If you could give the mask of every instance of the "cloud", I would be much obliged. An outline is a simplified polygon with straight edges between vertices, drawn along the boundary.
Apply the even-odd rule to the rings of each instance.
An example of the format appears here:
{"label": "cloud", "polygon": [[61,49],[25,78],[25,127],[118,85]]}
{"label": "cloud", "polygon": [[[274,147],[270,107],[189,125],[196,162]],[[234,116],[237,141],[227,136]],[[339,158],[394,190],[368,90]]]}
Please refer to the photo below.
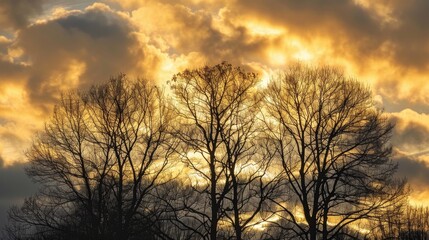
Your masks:
{"label": "cloud", "polygon": [[21,198],[27,196],[32,193],[36,192],[36,186],[27,176],[25,172],[25,168],[27,167],[28,163],[18,163],[8,166],[4,166],[4,162],[1,158],[0,161],[0,196],[13,199],[14,198]]}
{"label": "cloud", "polygon": [[35,22],[18,32],[16,38],[0,37],[0,155],[8,163],[25,161],[22,154],[29,145],[32,137],[36,131],[41,130],[61,92],[73,89],[84,89],[94,84],[102,83],[120,72],[126,73],[132,76],[141,76],[151,79],[159,73],[160,52],[155,48],[140,41],[136,28],[127,14],[114,10],[103,4],[94,4],[83,10],[58,10],[54,17]]}
{"label": "cloud", "polygon": [[410,109],[406,109],[402,111],[394,113],[389,113],[389,120],[395,124],[393,135],[391,140],[393,145],[397,150],[406,154],[415,154],[421,152],[425,152],[429,150],[429,115],[421,113],[418,113]]}
{"label": "cloud", "polygon": [[0,27],[8,29],[19,29],[24,27],[28,24],[31,17],[35,17],[43,12],[43,4],[47,0],[0,0]]}
{"label": "cloud", "polygon": [[428,189],[429,181],[429,166],[427,162],[420,161],[419,159],[414,156],[408,156],[400,154],[396,154],[392,159],[398,163],[397,177],[407,179],[408,183],[411,188],[411,192],[409,198],[410,203],[414,205],[428,205],[427,201],[429,193]]}
{"label": "cloud", "polygon": [[392,14],[399,20],[399,24],[392,32],[390,36],[394,44],[394,57],[398,64],[405,66],[418,68],[427,70],[429,66],[429,30],[427,27],[427,22],[429,22],[429,16],[427,13],[429,10],[429,2],[425,0],[413,0],[409,1],[392,1],[396,4],[392,5],[393,10]]}
{"label": "cloud", "polygon": [[426,83],[429,63],[429,29],[425,26],[428,19],[429,3],[425,0],[413,0],[409,1],[391,0],[372,1],[366,0],[338,0],[318,1],[270,0],[265,1],[245,0],[221,1],[180,0],[139,1],[134,0],[108,0],[107,2],[130,12],[148,42],[169,55],[170,60],[179,57],[187,59],[191,55],[198,60],[190,63],[210,64],[224,60],[242,64],[257,63],[264,67],[280,67],[297,60],[311,61],[317,64],[326,63],[345,67],[347,73],[355,76],[371,85],[376,93],[382,96],[388,109],[398,109],[405,102],[422,109],[421,104],[429,104],[429,98],[426,93],[429,89]]}
{"label": "cloud", "polygon": [[101,4],[94,4],[83,11],[66,14],[58,18],[35,24],[20,32],[17,38],[15,47],[22,49],[31,67],[31,71],[27,86],[32,102],[51,104],[57,98],[60,91],[72,88],[84,88],[99,83],[120,72],[133,72],[141,70],[140,62],[144,62],[145,53],[133,31],[133,27],[125,15],[115,12],[105,5]]}
{"label": "cloud", "polygon": [[424,187],[425,189],[429,184],[429,167],[426,163],[419,161],[411,156],[398,155],[394,157],[394,160],[398,162],[398,171],[397,173],[398,177],[405,178],[409,181],[409,183],[417,189]]}
{"label": "cloud", "polygon": [[427,191],[427,186],[429,186],[429,115],[416,112],[410,109],[406,109],[400,112],[389,113],[389,121],[395,124],[395,126],[391,142],[394,149],[393,154],[393,160],[398,163],[398,177],[405,178],[407,179],[412,189],[410,196],[410,203],[416,205],[427,204],[427,198],[429,195],[429,191]]}
{"label": "cloud", "polygon": [[308,1],[309,0],[299,1],[288,0],[282,1],[274,0],[270,0],[262,2],[258,1],[252,1],[236,0],[230,9],[237,18],[241,18],[240,12],[243,14],[245,19],[259,19],[268,23],[285,28],[289,34],[297,35],[304,41],[310,42],[315,38],[322,38],[327,39],[327,45],[322,47],[333,48],[335,55],[340,53],[345,57],[352,57],[359,62],[361,56],[367,57],[373,55],[382,42],[380,38],[381,29],[380,20],[367,9],[350,0]]}
{"label": "cloud", "polygon": [[12,40],[0,36],[0,157],[8,163],[15,161],[24,161],[22,154],[24,150],[20,148],[26,146],[34,130],[40,128],[39,122],[40,117],[35,110],[27,100],[25,87],[29,72],[29,67],[19,63],[15,63],[13,58],[10,54],[10,48],[13,43]]}
{"label": "cloud", "polygon": [[24,169],[29,164],[25,163],[17,163],[13,165],[6,167],[4,165],[4,161],[0,159],[0,220],[0,228],[3,227],[7,220],[7,212],[10,207],[14,205],[18,205],[22,203],[25,198],[28,197],[37,192],[37,185],[30,180],[26,175]]}
{"label": "cloud", "polygon": [[405,126],[401,126],[402,130],[395,130],[394,136],[392,139],[393,144],[398,147],[409,146],[407,147],[412,146],[419,149],[423,148],[427,148],[429,144],[429,129],[425,126],[421,124],[414,122],[410,122],[412,123],[402,124]]}
{"label": "cloud", "polygon": [[[256,58],[263,59],[262,50],[270,44],[270,40],[265,38],[252,38],[247,30],[241,26],[236,26],[229,22],[221,12],[198,9],[193,9],[186,5],[165,3],[154,1],[148,1],[137,9],[132,11],[132,18],[139,27],[140,31],[147,37],[149,42],[158,48],[167,53],[173,58],[185,55],[194,54],[198,54],[203,62],[191,62],[195,65],[213,64],[226,60],[236,63],[248,62]],[[160,12],[164,14],[157,14]]]}
{"label": "cloud", "polygon": [[424,26],[428,19],[429,4],[426,0],[400,1],[337,0],[319,1],[268,0],[264,1],[245,0],[223,1],[209,1],[187,0],[173,1],[167,0],[155,1],[151,0],[143,2],[134,0],[121,1],[109,0],[117,3],[129,12],[149,42],[169,55],[173,59],[178,56],[186,59],[190,54],[198,60],[190,63],[210,64],[224,60],[228,60],[234,63],[245,64],[258,63],[263,68],[271,67],[280,68],[291,62],[298,60],[311,61],[317,64],[332,64],[345,67],[347,73],[355,76],[371,85],[376,93],[383,97],[387,109],[397,109],[406,104],[411,104],[421,110],[429,111],[425,106],[429,103],[427,77],[429,62],[429,30]]}
{"label": "cloud", "polygon": [[0,84],[3,84],[7,82],[10,83],[22,82],[25,78],[28,73],[27,70],[29,69],[25,65],[14,62],[14,58],[12,55],[17,54],[12,51],[13,40],[12,40],[0,35]]}
{"label": "cloud", "polygon": [[[259,1],[236,0],[231,2],[227,7],[231,21],[238,21],[243,22],[256,21],[284,29],[283,38],[290,42],[294,38],[305,46],[304,50],[314,57],[316,63],[323,63],[338,64],[348,68],[350,74],[354,75],[372,84],[377,94],[381,94],[386,99],[386,105],[401,99],[413,103],[424,102],[429,105],[429,100],[426,93],[429,90],[426,83],[429,63],[429,29],[425,26],[428,20],[429,2],[424,0],[396,1],[340,0],[314,1],[307,0],[301,1],[286,0],[282,1],[277,0]],[[297,55],[290,49],[275,48],[286,56]],[[314,44],[316,47],[308,47]]]}
{"label": "cloud", "polygon": [[136,0],[105,0],[107,3],[120,6],[120,8],[131,11],[142,7],[146,6],[148,2],[156,2],[164,4],[173,5],[178,5],[187,6],[193,9],[200,9],[198,10],[204,9],[209,12],[214,9],[218,9],[224,7],[230,0],[150,0],[146,1]]}
{"label": "cloud", "polygon": [[285,0],[281,1],[277,0],[259,1],[235,0],[230,8],[235,14],[242,13],[249,18],[259,18],[274,24],[282,26],[304,38],[312,38],[319,35],[330,39],[333,44],[329,46],[336,49],[338,54],[355,56],[354,60],[363,64],[370,57],[390,57],[395,63],[405,67],[425,68],[429,62],[429,50],[428,46],[429,30],[425,25],[429,20],[427,13],[429,9],[429,2],[424,0],[400,1],[381,1],[374,3],[363,0],[339,0],[317,1],[306,0],[302,1]]}

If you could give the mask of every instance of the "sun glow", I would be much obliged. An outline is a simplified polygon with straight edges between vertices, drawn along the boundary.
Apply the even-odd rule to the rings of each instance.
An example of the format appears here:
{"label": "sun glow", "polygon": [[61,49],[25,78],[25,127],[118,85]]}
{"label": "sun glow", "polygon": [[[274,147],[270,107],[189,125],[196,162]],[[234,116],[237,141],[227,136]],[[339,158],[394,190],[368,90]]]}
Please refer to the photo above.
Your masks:
{"label": "sun glow", "polygon": [[300,50],[292,56],[296,59],[300,61],[309,61],[313,59],[314,58],[313,54],[309,52],[309,51],[305,49],[302,49]]}
{"label": "sun glow", "polygon": [[24,101],[26,94],[25,89],[19,86],[7,85],[9,86],[4,86],[1,92],[0,93],[0,105],[3,106],[10,108],[15,108],[22,105]]}
{"label": "sun glow", "polygon": [[281,28],[275,27],[271,25],[262,22],[250,21],[249,21],[245,23],[245,25],[246,27],[252,35],[267,36],[278,36],[284,33],[284,30]]}
{"label": "sun glow", "polygon": [[257,223],[253,225],[252,228],[257,231],[265,231],[269,224],[273,222],[276,222],[280,220],[280,217],[277,215],[273,215],[269,217],[265,220],[263,221],[260,221],[263,219],[259,219],[259,221],[253,221]]}

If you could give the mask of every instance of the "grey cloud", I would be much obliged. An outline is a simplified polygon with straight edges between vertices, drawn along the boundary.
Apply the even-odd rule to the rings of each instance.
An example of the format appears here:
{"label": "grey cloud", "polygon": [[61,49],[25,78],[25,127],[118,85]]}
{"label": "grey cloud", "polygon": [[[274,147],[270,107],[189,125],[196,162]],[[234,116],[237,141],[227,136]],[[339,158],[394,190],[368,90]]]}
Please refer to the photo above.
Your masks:
{"label": "grey cloud", "polygon": [[13,46],[13,41],[9,40],[2,40],[4,41],[0,41],[0,83],[4,82],[5,80],[12,79],[22,79],[26,73],[27,69],[24,65],[17,63],[11,62],[10,59],[9,52],[9,48]]}
{"label": "grey cloud", "polygon": [[[211,9],[215,8],[216,9],[224,7],[229,1],[229,0],[196,1],[182,0],[155,0],[157,2],[166,4],[179,5],[183,5],[195,10],[200,9]],[[147,4],[148,1],[153,1],[153,0],[149,0],[145,2],[137,0],[133,1],[128,1],[123,2],[122,0],[107,0],[115,6],[122,9],[132,10],[140,7],[143,5]]]}
{"label": "grey cloud", "polygon": [[4,36],[1,36],[0,34],[0,38],[3,38],[3,41],[0,41],[0,57],[5,57],[8,53],[8,48],[10,45],[10,40],[6,40],[8,39]]}
{"label": "grey cloud", "polygon": [[398,125],[394,129],[392,139],[391,139],[393,146],[397,147],[400,149],[408,147],[413,147],[415,151],[423,151],[428,149],[429,143],[429,129],[425,126],[417,122],[412,121],[406,122],[401,119],[397,117],[390,117],[390,121]]}
{"label": "grey cloud", "polygon": [[29,19],[42,13],[43,9],[43,4],[46,0],[0,0],[0,27],[4,28],[15,29],[19,29],[25,27],[29,23]]}
{"label": "grey cloud", "polygon": [[[126,18],[104,7],[93,7],[81,13],[76,13],[40,24],[36,24],[20,32],[16,42],[24,51],[25,55],[31,63],[31,76],[28,83],[31,98],[34,103],[51,104],[58,93],[58,86],[49,85],[49,81],[56,80],[65,81],[62,74],[67,71],[71,64],[75,61],[85,64],[85,70],[79,79],[79,87],[83,88],[107,80],[110,76],[123,72],[139,69],[139,64],[145,57],[144,49],[139,46],[139,41],[133,34],[134,28]],[[156,58],[152,63],[156,65]],[[62,85],[68,85],[66,81]]]}
{"label": "grey cloud", "polygon": [[395,45],[394,57],[397,62],[405,66],[416,67],[427,69],[429,62],[429,47],[428,43],[429,39],[429,30],[428,26],[429,18],[429,1],[425,0],[412,0],[408,1],[395,1],[394,12],[393,14],[400,20],[400,26],[393,31],[390,36],[393,40]]}
{"label": "grey cloud", "polygon": [[[26,140],[27,139],[22,138],[19,133],[16,132],[16,129],[9,129],[11,130],[4,131],[0,133],[0,138],[4,141],[2,142],[7,142],[11,145],[16,146],[25,146]],[[0,117],[0,125],[5,125],[11,122],[7,119]],[[14,124],[13,121],[12,124]]]}
{"label": "grey cloud", "polygon": [[[94,39],[107,38],[114,36],[125,37],[131,31],[131,27],[119,17],[111,13],[107,15],[104,11],[96,10],[94,11],[90,11],[83,14],[75,15],[71,15],[65,18],[61,18],[55,21],[57,23],[64,29],[67,31],[78,31]],[[119,40],[125,40],[124,38]]]}
{"label": "grey cloud", "polygon": [[[429,113],[429,106],[426,102],[422,101],[420,101],[410,102],[409,99],[400,99],[394,98],[396,99],[391,99],[387,96],[382,96],[387,100],[383,106],[385,111],[388,112],[399,112],[407,108],[415,110],[417,112],[425,113]],[[394,84],[396,83],[391,83]],[[383,84],[386,85],[388,84]]]}
{"label": "grey cloud", "polygon": [[10,207],[14,205],[19,205],[26,198],[37,192],[37,185],[32,182],[25,174],[25,167],[27,167],[28,163],[17,163],[11,166],[5,167],[2,159],[0,157],[0,229],[3,227],[7,220],[7,212]]}
{"label": "grey cloud", "polygon": [[11,79],[18,80],[24,78],[26,73],[28,69],[26,66],[18,64],[13,63],[8,61],[0,60],[0,82],[4,82],[6,80],[10,81]]}
{"label": "grey cloud", "polygon": [[397,156],[393,159],[398,162],[398,167],[397,176],[401,178],[406,178],[411,186],[417,188],[423,187],[426,188],[429,184],[429,167],[423,162],[419,161],[411,156]]}
{"label": "grey cloud", "polygon": [[0,41],[0,84],[6,81],[11,81],[11,79],[18,81],[24,79],[26,74],[27,74],[27,67],[21,64],[12,62],[10,61],[9,52],[9,48],[12,46],[13,42],[9,40],[2,40],[4,41]]}

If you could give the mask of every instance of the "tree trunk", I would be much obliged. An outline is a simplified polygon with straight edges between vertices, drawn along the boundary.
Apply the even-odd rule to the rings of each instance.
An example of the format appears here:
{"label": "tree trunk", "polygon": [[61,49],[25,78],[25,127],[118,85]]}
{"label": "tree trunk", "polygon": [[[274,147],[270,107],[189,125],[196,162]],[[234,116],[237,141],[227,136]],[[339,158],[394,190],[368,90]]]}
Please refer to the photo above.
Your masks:
{"label": "tree trunk", "polygon": [[[242,240],[242,232],[240,224],[239,214],[238,201],[238,189],[236,177],[233,173],[232,175],[233,191],[233,201],[234,219],[234,229],[235,227],[236,240]],[[235,169],[231,170],[234,171],[234,170]]]}
{"label": "tree trunk", "polygon": [[218,215],[218,209],[216,197],[216,175],[215,164],[214,160],[215,158],[213,153],[212,152],[211,161],[212,159],[210,168],[211,172],[211,193],[210,191],[211,197],[211,218],[210,235],[210,239],[212,240],[216,240],[217,236]]}
{"label": "tree trunk", "polygon": [[317,233],[316,222],[316,218],[313,217],[309,223],[309,228],[310,240],[317,240]]}

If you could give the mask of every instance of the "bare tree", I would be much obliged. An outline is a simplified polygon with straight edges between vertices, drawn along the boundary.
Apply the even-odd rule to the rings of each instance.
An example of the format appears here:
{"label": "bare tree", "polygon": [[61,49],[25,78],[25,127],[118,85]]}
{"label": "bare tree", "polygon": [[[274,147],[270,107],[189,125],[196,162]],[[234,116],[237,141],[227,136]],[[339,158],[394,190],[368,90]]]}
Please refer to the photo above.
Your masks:
{"label": "bare tree", "polygon": [[125,75],[120,75],[103,85],[93,87],[88,91],[80,93],[72,93],[63,95],[44,131],[38,135],[27,155],[31,165],[27,170],[29,175],[43,186],[39,194],[27,200],[21,209],[15,208],[10,211],[10,218],[14,224],[26,229],[30,236],[55,236],[66,239],[131,239],[136,236],[148,234],[159,216],[153,194],[155,186],[164,184],[168,157],[171,152],[168,130],[172,118],[159,89],[146,80],[131,81],[126,79]]}
{"label": "bare tree", "polygon": [[406,211],[408,204],[404,201],[399,201],[390,207],[383,209],[376,214],[373,219],[369,220],[366,227],[369,231],[366,233],[366,237],[372,239],[398,239],[400,234],[405,228],[405,219]]}
{"label": "bare tree", "polygon": [[426,207],[417,207],[407,206],[405,210],[405,214],[403,216],[403,221],[404,219],[403,226],[399,234],[399,239],[403,239],[412,240],[410,239],[420,240],[429,239],[429,209]]}
{"label": "bare tree", "polygon": [[429,235],[429,209],[426,207],[418,207],[412,206],[406,203],[396,204],[395,207],[382,212],[376,216],[376,220],[369,223],[373,225],[373,227],[368,235],[372,239],[386,239],[421,240],[428,239]]}
{"label": "bare tree", "polygon": [[172,86],[178,105],[176,110],[180,120],[176,135],[182,142],[181,156],[191,176],[189,183],[192,191],[182,203],[183,213],[175,217],[182,228],[192,231],[201,239],[216,239],[230,236],[226,233],[232,229],[234,239],[242,239],[246,231],[252,226],[262,221],[260,214],[266,199],[275,188],[274,179],[266,177],[269,166],[270,156],[259,151],[262,139],[257,139],[262,127],[257,121],[260,100],[256,92],[257,75],[253,73],[249,73],[238,67],[233,67],[225,62],[211,67],[206,67],[194,70],[187,70],[174,76]]}
{"label": "bare tree", "polygon": [[285,196],[280,199],[273,199],[282,210],[282,226],[301,239],[335,239],[347,233],[346,228],[363,219],[367,219],[379,209],[391,205],[402,196],[404,183],[392,179],[397,166],[389,159],[391,150],[388,145],[392,127],[374,106],[370,91],[357,81],[345,77],[341,71],[328,67],[313,68],[300,65],[295,65],[276,77],[268,86],[266,98],[266,125],[275,144],[275,151],[284,171],[286,188]]}

